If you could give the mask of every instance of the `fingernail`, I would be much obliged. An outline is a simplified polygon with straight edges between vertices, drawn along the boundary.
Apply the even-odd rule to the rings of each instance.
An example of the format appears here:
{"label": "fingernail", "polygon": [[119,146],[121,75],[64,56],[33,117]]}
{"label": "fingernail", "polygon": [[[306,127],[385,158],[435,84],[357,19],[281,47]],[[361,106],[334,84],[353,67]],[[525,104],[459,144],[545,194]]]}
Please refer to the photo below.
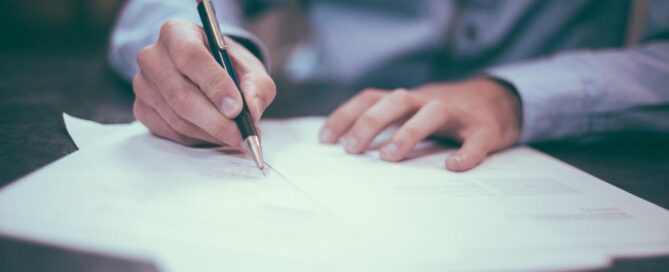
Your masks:
{"label": "fingernail", "polygon": [[455,155],[453,155],[449,157],[450,160],[457,165],[460,165],[463,161],[463,157],[461,155],[457,154]]}
{"label": "fingernail", "polygon": [[396,153],[398,150],[399,149],[397,145],[393,143],[391,143],[383,147],[381,151],[383,156],[384,155],[387,158],[393,158]]}
{"label": "fingernail", "polygon": [[355,150],[357,146],[357,139],[356,139],[353,137],[347,136],[344,141],[344,145],[345,149],[349,152],[355,152]]}
{"label": "fingernail", "polygon": [[221,104],[221,109],[224,114],[225,115],[230,118],[233,118],[237,110],[238,106],[238,105],[235,101],[235,100],[229,97],[224,97]]}
{"label": "fingernail", "polygon": [[255,118],[256,120],[254,121],[258,122],[260,121],[262,114],[263,110],[264,110],[261,105],[262,105],[259,99],[257,98],[255,98],[253,102],[254,103],[254,107],[257,109],[258,113],[256,117]]}
{"label": "fingernail", "polygon": [[242,82],[242,84],[241,88],[245,95],[255,95],[255,84],[252,83],[252,81],[247,81],[249,80]]}
{"label": "fingernail", "polygon": [[321,143],[330,143],[332,140],[332,133],[330,129],[326,127],[321,130],[319,137]]}

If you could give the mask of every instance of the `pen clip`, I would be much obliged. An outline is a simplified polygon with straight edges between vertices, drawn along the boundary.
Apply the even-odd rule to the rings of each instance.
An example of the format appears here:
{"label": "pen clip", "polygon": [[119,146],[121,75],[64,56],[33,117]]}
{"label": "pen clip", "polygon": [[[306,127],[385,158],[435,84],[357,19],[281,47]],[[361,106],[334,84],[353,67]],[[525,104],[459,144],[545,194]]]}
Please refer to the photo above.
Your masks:
{"label": "pen clip", "polygon": [[216,14],[213,4],[210,0],[202,0],[201,4],[203,4],[208,23],[211,27],[216,45],[220,50],[226,50],[227,46],[223,38],[223,36],[215,14]]}

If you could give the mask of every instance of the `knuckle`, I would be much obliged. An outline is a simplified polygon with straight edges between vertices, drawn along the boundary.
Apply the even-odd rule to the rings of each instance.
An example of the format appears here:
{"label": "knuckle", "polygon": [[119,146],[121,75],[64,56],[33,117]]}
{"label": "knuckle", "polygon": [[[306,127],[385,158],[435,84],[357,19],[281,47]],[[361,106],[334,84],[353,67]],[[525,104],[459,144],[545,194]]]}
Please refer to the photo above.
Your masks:
{"label": "knuckle", "polygon": [[213,136],[219,139],[227,139],[228,133],[228,129],[224,126],[215,126],[213,132]]}
{"label": "knuckle", "polygon": [[274,100],[276,96],[277,88],[276,84],[272,78],[268,75],[263,75],[260,81],[262,86],[263,86],[263,90],[267,90],[264,93],[266,97],[266,102],[269,103]]}
{"label": "knuckle", "polygon": [[444,108],[448,108],[447,103],[443,102],[439,100],[430,100],[424,105],[427,107],[429,107],[437,109]]}
{"label": "knuckle", "polygon": [[360,95],[365,96],[372,96],[377,95],[380,91],[378,89],[372,88],[365,88],[367,89],[363,89],[360,93]]}
{"label": "knuckle", "polygon": [[138,52],[136,57],[136,61],[139,67],[142,68],[146,68],[147,66],[150,62],[153,49],[153,46],[148,46],[141,48]]}
{"label": "knuckle", "polygon": [[402,88],[393,91],[388,97],[395,103],[396,103],[413,106],[417,106],[419,101],[419,99],[416,94],[412,92]]}
{"label": "knuckle", "polygon": [[188,111],[191,97],[191,93],[187,91],[183,90],[176,90],[169,92],[166,98],[167,103],[173,108],[175,112],[179,114],[183,114]]}
{"label": "knuckle", "polygon": [[137,74],[132,79],[132,87],[134,92],[137,97],[144,97],[147,92],[147,85],[144,78],[143,79],[141,75]]}
{"label": "knuckle", "polygon": [[181,23],[182,22],[176,19],[170,19],[163,23],[163,24],[160,29],[160,36],[161,36],[169,37],[176,27],[177,29]]}
{"label": "knuckle", "polygon": [[229,144],[236,144],[231,142],[233,138],[232,131],[230,128],[224,125],[218,125],[213,128],[212,136],[217,139],[221,140]]}
{"label": "knuckle", "polygon": [[144,113],[144,111],[141,104],[138,100],[135,100],[134,104],[133,105],[133,114],[137,120],[138,119],[140,122],[144,123],[145,118]]}
{"label": "knuckle", "polygon": [[185,136],[193,134],[194,130],[191,124],[180,118],[177,118],[171,122],[170,127],[175,131],[180,134]]}
{"label": "knuckle", "polygon": [[177,52],[172,55],[172,59],[175,65],[176,66],[181,69],[186,69],[191,66],[200,54],[203,49],[202,45],[191,42],[185,41],[180,41],[174,45],[174,50],[170,50],[170,52]]}
{"label": "knuckle", "polygon": [[229,92],[230,85],[221,77],[214,74],[216,73],[209,73],[201,87],[206,94],[212,98],[213,98],[214,94],[224,92]]}
{"label": "knuckle", "polygon": [[273,79],[268,74],[262,73],[263,74],[259,75],[258,82],[265,88],[271,90],[276,90],[276,85]]}
{"label": "knuckle", "polygon": [[132,77],[131,82],[132,86],[134,87],[138,85],[139,83],[140,78],[140,74],[138,74],[140,73],[136,74]]}
{"label": "knuckle", "polygon": [[502,131],[499,127],[491,126],[483,126],[478,129],[475,134],[479,137],[482,138],[486,138],[490,139],[497,138],[501,135]]}
{"label": "knuckle", "polygon": [[[174,64],[178,69],[183,71],[183,69],[189,65],[190,59],[190,54],[188,50],[183,51],[185,50],[176,49],[174,51],[179,53],[172,54],[171,52],[171,58]],[[180,46],[181,49],[185,46]]]}
{"label": "knuckle", "polygon": [[431,100],[422,105],[419,110],[418,115],[421,115],[424,119],[426,115],[427,116],[436,122],[438,122],[444,125],[450,121],[454,122],[458,122],[462,121],[462,116],[456,115],[452,108],[449,104],[442,101],[435,100]]}
{"label": "knuckle", "polygon": [[445,103],[441,101],[435,100],[431,100],[433,101],[430,101],[423,106],[427,109],[428,109],[436,114],[441,116],[445,116],[451,114],[451,110],[449,106]]}
{"label": "knuckle", "polygon": [[412,126],[405,126],[400,130],[398,131],[397,135],[399,138],[407,140],[408,139],[412,139],[419,136],[421,133],[420,129],[416,127]]}
{"label": "knuckle", "polygon": [[372,102],[376,100],[381,96],[382,96],[383,92],[377,89],[369,88],[365,89],[358,95],[359,99],[360,99],[366,102]]}
{"label": "knuckle", "polygon": [[377,127],[382,124],[382,117],[374,115],[375,114],[365,113],[358,120],[358,122],[361,126],[366,128],[371,127]]}
{"label": "knuckle", "polygon": [[413,97],[412,93],[411,93],[405,89],[401,88],[397,89],[395,89],[390,95],[395,98],[399,100],[405,100],[413,98]]}
{"label": "knuckle", "polygon": [[133,87],[133,91],[134,89],[136,93],[138,89],[141,89],[142,85],[141,79],[139,74],[137,74],[132,77],[131,83]]}

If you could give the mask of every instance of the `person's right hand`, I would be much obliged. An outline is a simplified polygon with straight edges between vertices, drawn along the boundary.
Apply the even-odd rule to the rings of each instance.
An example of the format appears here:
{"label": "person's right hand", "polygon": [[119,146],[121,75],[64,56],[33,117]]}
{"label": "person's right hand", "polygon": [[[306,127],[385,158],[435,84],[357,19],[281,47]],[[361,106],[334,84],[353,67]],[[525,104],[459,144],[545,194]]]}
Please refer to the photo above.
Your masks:
{"label": "person's right hand", "polygon": [[[181,20],[170,20],[163,24],[158,42],[142,49],[136,56],[140,71],[133,79],[132,84],[136,97],[133,109],[135,117],[157,135],[185,145],[197,145],[204,142],[241,148],[242,139],[234,119],[242,110],[242,99],[233,81],[212,56],[208,49],[202,28],[190,22]],[[230,38],[226,38],[230,56],[249,110],[255,122],[258,122],[265,109],[274,99],[276,92],[275,84],[266,71],[262,63],[247,49]]]}

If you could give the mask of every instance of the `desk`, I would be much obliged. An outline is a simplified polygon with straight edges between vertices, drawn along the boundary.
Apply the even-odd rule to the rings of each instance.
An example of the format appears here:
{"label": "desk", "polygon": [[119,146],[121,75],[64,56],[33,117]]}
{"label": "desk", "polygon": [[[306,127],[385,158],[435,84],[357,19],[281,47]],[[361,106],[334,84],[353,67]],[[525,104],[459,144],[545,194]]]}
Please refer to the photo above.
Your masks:
{"label": "desk", "polygon": [[[35,170],[68,154],[76,151],[76,147],[68,135],[61,117],[62,112],[104,123],[130,122],[134,119],[131,112],[133,96],[129,85],[114,76],[105,64],[103,52],[95,51],[66,54],[24,51],[0,53],[0,186],[4,186]],[[547,143],[534,145],[539,149],[636,195],[667,209],[669,205],[669,143],[667,135],[628,135],[623,139],[588,145],[571,143]],[[156,267],[146,263],[32,243],[0,236],[0,271],[40,271],[46,268],[51,271],[156,271]],[[279,98],[267,113],[269,117],[289,117],[300,113],[315,114],[325,114],[346,98],[326,90],[324,96],[314,91],[307,95],[329,101],[328,107],[312,107],[300,103],[296,98],[297,89],[279,83]],[[604,271],[669,271],[669,256],[643,259],[617,261],[613,267]],[[319,89],[323,86],[311,86],[310,89]]]}

